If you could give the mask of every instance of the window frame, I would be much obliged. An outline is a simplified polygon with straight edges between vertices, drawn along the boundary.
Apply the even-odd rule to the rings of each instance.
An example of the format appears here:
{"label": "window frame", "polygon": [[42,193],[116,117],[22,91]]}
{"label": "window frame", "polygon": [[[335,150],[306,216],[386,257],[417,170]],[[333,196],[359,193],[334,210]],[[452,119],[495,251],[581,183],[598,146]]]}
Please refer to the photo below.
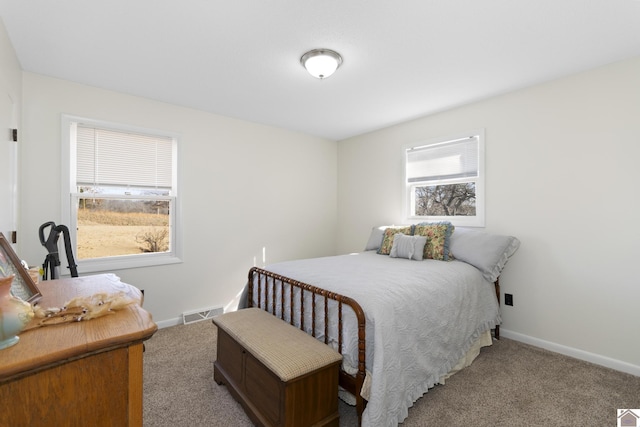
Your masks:
{"label": "window frame", "polygon": [[[82,198],[76,189],[76,153],[71,141],[72,135],[72,124],[76,123],[123,132],[129,132],[169,138],[173,139],[172,192],[171,196],[153,196],[154,199],[169,199],[172,206],[169,225],[171,244],[168,252],[146,253],[79,260],[75,260],[78,266],[78,272],[89,273],[122,269],[155,266],[182,263],[182,230],[180,218],[179,175],[180,170],[179,163],[180,135],[176,133],[151,129],[77,116],[63,114],[61,122],[62,157],[61,216],[63,223],[68,225],[74,256],[77,256],[77,210],[73,208],[77,203],[78,199]],[[107,199],[143,199],[140,195],[104,194],[96,198]]]}
{"label": "window frame", "polygon": [[[485,133],[483,128],[470,131],[406,144],[402,146],[403,188],[403,217],[410,222],[427,221],[431,222],[444,221],[450,221],[454,226],[469,227],[485,227]],[[407,173],[407,153],[410,149],[451,142],[470,137],[478,137],[478,178],[467,179],[463,178],[423,181],[409,183]],[[476,182],[476,216],[426,216],[412,214],[415,205],[413,189],[418,186],[461,183]]]}

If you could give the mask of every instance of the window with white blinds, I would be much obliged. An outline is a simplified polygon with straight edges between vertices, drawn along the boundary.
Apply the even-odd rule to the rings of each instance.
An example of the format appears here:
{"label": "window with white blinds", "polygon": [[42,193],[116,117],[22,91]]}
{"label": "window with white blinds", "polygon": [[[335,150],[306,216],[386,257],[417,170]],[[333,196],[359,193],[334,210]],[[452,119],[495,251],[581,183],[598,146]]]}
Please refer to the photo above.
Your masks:
{"label": "window with white blinds", "polygon": [[141,187],[170,189],[172,185],[172,168],[173,138],[104,129],[78,124],[76,145],[77,155],[77,168],[76,184],[88,186]]}
{"label": "window with white blinds", "polygon": [[68,186],[63,198],[63,220],[70,230],[74,253],[80,273],[114,270],[121,268],[141,267],[181,262],[181,232],[177,218],[178,208],[178,134],[91,119],[64,115],[62,119],[63,139],[63,170],[68,170]]}
{"label": "window with white blinds", "polygon": [[460,226],[484,226],[484,131],[480,130],[450,137],[434,139],[426,142],[411,144],[404,147],[405,187],[405,207],[408,219],[446,220]]}
{"label": "window with white blinds", "polygon": [[477,177],[479,169],[479,138],[476,134],[460,140],[456,140],[418,147],[413,147],[407,150],[407,157],[406,162],[408,182],[437,181]]}

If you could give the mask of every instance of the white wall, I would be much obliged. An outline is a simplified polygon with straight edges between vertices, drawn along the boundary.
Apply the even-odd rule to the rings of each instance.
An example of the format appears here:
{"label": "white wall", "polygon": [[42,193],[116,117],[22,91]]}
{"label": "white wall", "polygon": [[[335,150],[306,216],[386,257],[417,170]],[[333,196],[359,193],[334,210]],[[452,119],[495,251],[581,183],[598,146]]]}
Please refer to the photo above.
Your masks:
{"label": "white wall", "polygon": [[41,264],[47,253],[39,242],[37,230],[46,221],[61,223],[61,117],[63,113],[154,129],[181,133],[181,178],[180,189],[184,255],[183,264],[115,271],[123,280],[145,290],[145,306],[158,322],[177,318],[183,311],[228,304],[240,291],[246,280],[246,274],[256,258],[258,265],[262,265],[262,248],[266,246],[267,262],[334,254],[335,248],[336,214],[337,146],[335,142],[256,124],[86,86],[25,72],[23,76],[23,121],[21,219],[20,255],[31,264]]}
{"label": "white wall", "polygon": [[373,226],[402,222],[402,144],[480,128],[486,129],[486,231],[515,235],[521,240],[522,246],[508,264],[501,278],[502,292],[514,294],[514,307],[502,307],[505,335],[530,342],[640,375],[640,273],[638,269],[640,219],[640,169],[637,165],[640,154],[640,58],[635,58],[413,121],[372,133],[339,142],[338,190],[338,252],[361,251]]}

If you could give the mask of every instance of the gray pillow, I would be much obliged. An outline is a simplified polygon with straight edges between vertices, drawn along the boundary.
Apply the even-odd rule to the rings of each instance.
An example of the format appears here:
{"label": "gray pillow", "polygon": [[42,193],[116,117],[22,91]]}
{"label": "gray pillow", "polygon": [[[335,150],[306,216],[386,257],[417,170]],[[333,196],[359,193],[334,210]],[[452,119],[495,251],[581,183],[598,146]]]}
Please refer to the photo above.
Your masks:
{"label": "gray pillow", "polygon": [[393,258],[403,258],[421,261],[423,260],[424,247],[427,241],[427,236],[410,236],[400,233],[396,233],[394,236],[391,250],[389,256]]}
{"label": "gray pillow", "polygon": [[380,227],[373,227],[368,241],[365,248],[365,251],[374,250],[378,250],[381,246],[384,235],[384,231],[388,226],[382,226]]}
{"label": "gray pillow", "polygon": [[467,229],[457,227],[451,236],[450,245],[450,251],[454,258],[465,262],[472,265],[481,271],[486,280],[490,282],[495,282],[503,269],[508,260],[520,246],[520,242],[516,237],[493,234],[469,229]]}

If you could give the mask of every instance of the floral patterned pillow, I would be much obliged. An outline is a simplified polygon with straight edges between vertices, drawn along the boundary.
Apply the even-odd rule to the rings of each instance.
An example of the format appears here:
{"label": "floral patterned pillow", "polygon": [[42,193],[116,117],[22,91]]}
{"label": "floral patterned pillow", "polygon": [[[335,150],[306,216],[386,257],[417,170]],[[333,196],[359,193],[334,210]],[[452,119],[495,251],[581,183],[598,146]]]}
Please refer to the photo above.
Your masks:
{"label": "floral patterned pillow", "polygon": [[450,237],[454,230],[454,226],[449,222],[435,222],[433,223],[422,223],[415,225],[413,235],[427,236],[427,242],[424,249],[424,258],[427,259],[441,260],[448,261],[453,259],[450,255]]}
{"label": "floral patterned pillow", "polygon": [[386,255],[390,254],[393,243],[393,239],[395,234],[400,233],[407,235],[413,235],[413,226],[407,226],[405,227],[389,227],[385,229],[381,246],[378,250],[378,254]]}

